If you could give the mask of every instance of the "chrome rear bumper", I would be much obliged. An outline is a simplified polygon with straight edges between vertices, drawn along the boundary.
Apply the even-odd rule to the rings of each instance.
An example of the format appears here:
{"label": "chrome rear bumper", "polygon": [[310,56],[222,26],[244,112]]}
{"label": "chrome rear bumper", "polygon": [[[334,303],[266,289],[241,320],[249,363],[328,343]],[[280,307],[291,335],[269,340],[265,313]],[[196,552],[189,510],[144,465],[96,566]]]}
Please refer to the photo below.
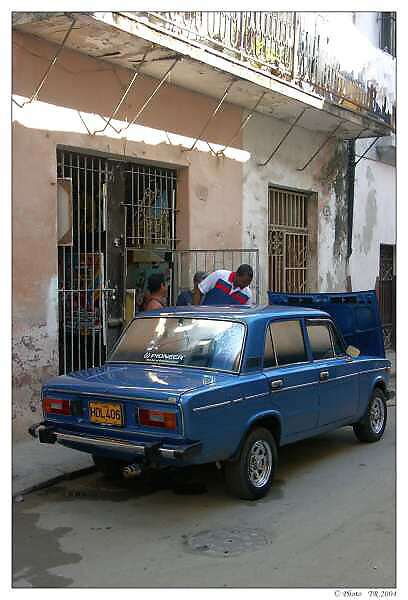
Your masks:
{"label": "chrome rear bumper", "polygon": [[188,455],[194,454],[200,451],[202,446],[201,442],[195,442],[188,444],[171,444],[160,441],[152,442],[126,440],[97,436],[70,433],[55,431],[43,423],[39,423],[28,428],[30,433],[33,437],[38,437],[41,443],[53,443],[57,442],[63,445],[75,445],[94,448],[117,450],[135,455],[147,457],[158,456],[173,459],[182,458]]}

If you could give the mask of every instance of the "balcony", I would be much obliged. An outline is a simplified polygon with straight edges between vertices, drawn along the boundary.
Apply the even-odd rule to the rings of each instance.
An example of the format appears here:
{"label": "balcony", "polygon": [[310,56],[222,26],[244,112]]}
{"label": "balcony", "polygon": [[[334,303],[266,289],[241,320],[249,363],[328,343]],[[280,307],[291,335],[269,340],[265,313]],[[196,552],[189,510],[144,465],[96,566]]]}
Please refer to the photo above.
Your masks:
{"label": "balcony", "polygon": [[[366,115],[394,127],[395,123],[395,74],[395,63],[390,56],[375,48],[357,32],[355,28],[344,19],[338,23],[339,15],[335,15],[336,23],[323,13],[265,12],[173,12],[157,13],[147,12],[138,16],[183,39],[199,42],[224,54],[245,65],[293,84],[301,89],[314,93],[328,102]],[[373,74],[373,66],[378,60],[389,68],[388,79],[378,72]],[[366,62],[355,54],[359,51],[363,53]],[[353,46],[353,41],[357,41],[358,47]]]}
{"label": "balcony", "polygon": [[[67,46],[95,57],[132,69],[142,65],[142,73],[160,81],[165,75],[172,60],[178,58],[171,73],[172,83],[245,108],[252,112],[268,114],[291,124],[301,118],[298,125],[314,131],[333,132],[342,137],[369,137],[390,135],[395,129],[395,61],[391,55],[376,48],[340,13],[248,12],[177,12],[75,13],[76,24],[67,42]],[[62,32],[73,21],[68,13],[16,13],[15,28],[60,43]]]}

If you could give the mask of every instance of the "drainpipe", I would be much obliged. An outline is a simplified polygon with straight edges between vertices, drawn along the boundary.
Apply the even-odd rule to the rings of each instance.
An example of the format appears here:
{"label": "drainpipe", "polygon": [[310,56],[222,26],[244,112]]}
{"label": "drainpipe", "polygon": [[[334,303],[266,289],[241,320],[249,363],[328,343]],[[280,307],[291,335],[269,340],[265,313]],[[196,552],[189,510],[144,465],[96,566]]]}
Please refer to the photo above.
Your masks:
{"label": "drainpipe", "polygon": [[347,196],[347,213],[348,217],[347,240],[347,262],[348,264],[352,252],[353,222],[354,200],[355,170],[355,140],[353,139],[347,141],[347,155],[348,159],[347,164],[346,182]]}
{"label": "drainpipe", "polygon": [[352,284],[350,270],[350,257],[352,253],[353,225],[354,199],[355,171],[355,139],[347,140],[347,160],[346,183],[347,211],[347,243],[346,266],[346,290],[352,292]]}

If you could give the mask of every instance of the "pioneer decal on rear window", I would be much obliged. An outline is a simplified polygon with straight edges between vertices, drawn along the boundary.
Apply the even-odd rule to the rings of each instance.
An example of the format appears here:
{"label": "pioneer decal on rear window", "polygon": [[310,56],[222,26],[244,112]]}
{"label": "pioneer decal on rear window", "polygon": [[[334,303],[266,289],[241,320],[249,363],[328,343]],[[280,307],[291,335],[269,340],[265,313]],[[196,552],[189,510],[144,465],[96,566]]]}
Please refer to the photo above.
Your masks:
{"label": "pioneer decal on rear window", "polygon": [[180,362],[184,360],[184,355],[180,354],[155,353],[150,352],[146,352],[143,357],[146,360],[153,360],[151,361],[159,360],[178,361]]}

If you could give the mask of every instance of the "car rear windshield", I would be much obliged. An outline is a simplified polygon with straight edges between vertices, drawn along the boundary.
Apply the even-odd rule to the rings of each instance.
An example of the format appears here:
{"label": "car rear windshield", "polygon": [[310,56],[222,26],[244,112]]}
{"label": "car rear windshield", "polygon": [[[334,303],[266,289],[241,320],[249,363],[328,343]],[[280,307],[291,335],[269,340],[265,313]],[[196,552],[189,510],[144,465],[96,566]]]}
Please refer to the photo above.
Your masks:
{"label": "car rear windshield", "polygon": [[110,356],[109,362],[133,362],[149,364],[159,364],[205,368],[234,372],[239,370],[240,358],[242,353],[245,334],[245,327],[242,323],[220,320],[197,318],[171,317],[152,317],[150,318],[138,318],[132,321]]}

